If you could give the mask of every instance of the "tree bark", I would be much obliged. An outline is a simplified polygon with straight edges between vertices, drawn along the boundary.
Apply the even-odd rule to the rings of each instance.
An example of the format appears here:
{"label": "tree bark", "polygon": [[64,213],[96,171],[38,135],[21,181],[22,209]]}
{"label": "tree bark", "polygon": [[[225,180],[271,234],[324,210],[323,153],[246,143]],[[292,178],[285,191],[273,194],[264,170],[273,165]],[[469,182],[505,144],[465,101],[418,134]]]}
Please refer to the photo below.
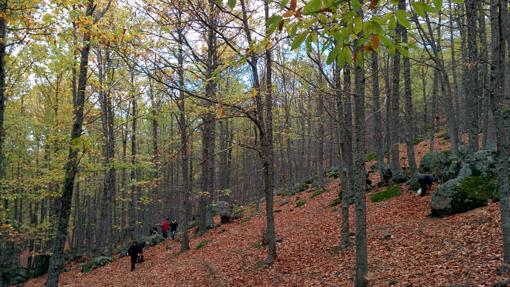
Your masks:
{"label": "tree bark", "polygon": [[372,74],[372,80],[373,78],[372,87],[372,98],[373,96],[372,110],[374,118],[373,135],[374,133],[374,141],[377,159],[377,163],[381,179],[383,178],[383,174],[385,169],[384,156],[383,146],[382,123],[381,111],[380,98],[379,75],[379,59],[378,54],[375,52],[371,54]]}
{"label": "tree bark", "polygon": [[[410,171],[411,179],[411,183],[417,183],[418,175],[417,166],[415,157],[414,144],[415,139],[414,118],[414,111],[412,97],[412,87],[411,68],[410,61],[408,57],[403,57],[404,87],[404,94],[405,114],[406,122],[405,126],[406,132],[406,138],[407,158]],[[408,32],[406,28],[402,27],[401,31],[402,35],[402,42],[406,44],[408,43]],[[406,0],[399,0],[399,8],[405,11],[406,7]]]}
{"label": "tree bark", "polygon": [[113,225],[112,209],[116,185],[116,170],[114,165],[115,149],[114,124],[114,113],[111,99],[111,95],[109,91],[105,91],[105,81],[111,82],[112,78],[108,78],[112,72],[112,65],[110,51],[104,51],[105,57],[103,60],[103,51],[100,49],[98,53],[99,79],[100,85],[100,102],[102,114],[101,114],[103,134],[105,141],[103,152],[104,179],[103,192],[103,197],[101,203],[101,220],[98,245],[102,254],[112,256],[113,248],[112,223]]}
{"label": "tree bark", "polygon": [[497,149],[496,162],[496,167],[498,183],[498,188],[500,195],[500,208],[503,249],[503,263],[507,265],[510,264],[510,215],[508,167],[508,147],[509,147],[507,119],[504,115],[503,111],[507,105],[504,105],[505,93],[505,45],[508,34],[508,2],[501,0],[491,0],[490,3],[492,64],[491,67],[491,108],[494,115],[496,127],[498,131],[496,139]]}
{"label": "tree bark", "polygon": [[466,123],[468,127],[468,149],[471,153],[477,151],[479,147],[478,134],[478,125],[479,95],[481,94],[479,81],[479,63],[477,43],[477,32],[478,8],[479,6],[476,0],[465,0],[466,13],[467,19],[467,58],[465,64],[464,62],[463,70],[466,75],[465,91],[466,99],[466,112],[469,116]]}
{"label": "tree bark", "polygon": [[[79,162],[78,155],[80,151],[79,147],[79,143],[82,132],[83,120],[83,114],[85,102],[85,96],[87,81],[87,75],[90,46],[90,33],[85,32],[82,39],[84,46],[81,51],[80,56],[79,77],[78,84],[77,97],[73,104],[74,109],[73,114],[73,124],[70,136],[70,143],[67,162],[65,166],[65,172],[62,196],[58,199],[57,216],[57,224],[56,233],[53,241],[52,254],[50,262],[46,284],[46,287],[58,287],[59,275],[63,267],[63,259],[64,248],[67,236],[67,230],[69,221],[72,197],[75,178]],[[95,6],[93,0],[89,0],[86,11],[86,16],[92,16]]]}

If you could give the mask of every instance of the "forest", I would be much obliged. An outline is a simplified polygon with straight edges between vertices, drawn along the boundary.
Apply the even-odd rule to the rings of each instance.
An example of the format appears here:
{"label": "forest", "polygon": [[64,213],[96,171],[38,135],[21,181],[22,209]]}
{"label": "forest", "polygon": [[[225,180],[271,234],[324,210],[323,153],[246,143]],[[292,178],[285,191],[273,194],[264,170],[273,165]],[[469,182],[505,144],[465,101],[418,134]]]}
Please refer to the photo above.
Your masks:
{"label": "forest", "polygon": [[[109,276],[98,267],[122,260],[133,239],[155,245],[140,268],[161,268],[187,262],[200,250],[231,241],[257,240],[256,246],[246,281],[236,280],[204,254],[200,265],[213,279],[205,283],[191,276],[178,286],[457,286],[507,286],[510,282],[509,130],[510,126],[510,14],[507,0],[0,0],[0,287],[33,282],[34,286],[85,286],[66,277],[78,266],[94,265],[92,275]],[[393,224],[405,224],[410,218],[448,234],[457,234],[460,249],[479,253],[480,244],[472,248],[464,230],[464,218],[492,226],[483,237],[490,249],[492,269],[456,274],[456,282],[432,273],[407,281],[386,269],[384,279],[377,266],[386,262],[375,249],[399,236],[384,229]],[[306,253],[313,258],[315,248],[333,248],[335,256],[316,266],[331,271],[323,279],[286,277],[280,266],[294,270],[307,262],[291,263],[288,248],[304,238],[289,233],[309,220],[324,232]],[[177,239],[166,241],[158,234],[148,235],[167,218],[178,221]],[[417,224],[404,230],[405,237],[428,240],[431,235]],[[433,268],[437,250],[421,245],[431,255],[423,257],[414,267]],[[104,277],[91,286],[150,286],[143,283],[108,283]],[[262,281],[264,268],[282,281]],[[467,258],[485,258],[463,254],[464,269],[474,268]],[[157,257],[172,248],[176,259]],[[329,209],[327,215],[318,212],[317,202]],[[386,241],[373,243],[380,232]],[[240,228],[228,238],[229,228]],[[152,282],[152,287],[173,284]],[[387,252],[398,257],[398,248]],[[293,218],[290,213],[308,211]],[[333,261],[339,269],[327,267]],[[122,272],[130,272],[126,262]]]}

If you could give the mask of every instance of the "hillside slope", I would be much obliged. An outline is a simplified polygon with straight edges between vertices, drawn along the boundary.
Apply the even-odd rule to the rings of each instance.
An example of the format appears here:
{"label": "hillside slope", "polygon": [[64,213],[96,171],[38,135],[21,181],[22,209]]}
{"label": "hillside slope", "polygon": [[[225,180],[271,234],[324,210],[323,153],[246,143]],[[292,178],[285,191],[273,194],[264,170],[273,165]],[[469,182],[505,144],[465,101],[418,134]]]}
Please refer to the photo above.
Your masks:
{"label": "hillside slope", "polygon": [[[272,266],[261,269],[259,262],[265,258],[266,250],[260,247],[264,223],[264,214],[250,216],[250,211],[245,212],[245,218],[217,228],[198,238],[193,238],[191,242],[192,250],[178,255],[178,243],[169,241],[147,250],[145,254],[146,262],[138,265],[136,271],[130,272],[129,258],[120,258],[109,265],[86,274],[79,273],[79,267],[74,265],[72,271],[62,274],[61,281],[62,286],[311,286],[352,286],[354,271],[354,252],[352,248],[337,254],[334,247],[339,244],[341,219],[338,210],[329,206],[337,195],[338,181],[329,183],[328,192],[311,199],[312,193],[306,192],[290,197],[287,205],[279,206],[280,198],[276,198],[276,230],[280,241],[278,245],[278,259]],[[507,279],[496,274],[502,258],[499,212],[498,204],[493,204],[467,213],[439,219],[428,218],[430,196],[422,197],[406,192],[400,196],[384,202],[374,203],[368,202],[369,280],[372,286],[485,286],[490,286]],[[45,278],[39,278],[29,282],[26,286],[42,286]],[[297,196],[306,199],[305,206],[296,207]],[[194,249],[203,240],[211,240],[204,248]],[[350,226],[354,231],[354,217]]]}

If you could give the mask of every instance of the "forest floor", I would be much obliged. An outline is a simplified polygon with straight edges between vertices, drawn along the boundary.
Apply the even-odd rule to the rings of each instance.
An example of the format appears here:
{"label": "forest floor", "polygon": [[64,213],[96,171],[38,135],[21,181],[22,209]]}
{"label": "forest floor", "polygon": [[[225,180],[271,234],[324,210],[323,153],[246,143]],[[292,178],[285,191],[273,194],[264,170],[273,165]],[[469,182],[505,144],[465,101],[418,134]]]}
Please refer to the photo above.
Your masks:
{"label": "forest floor", "polygon": [[[275,197],[275,212],[278,258],[272,266],[260,268],[268,250],[260,246],[265,220],[264,213],[256,214],[252,209],[245,211],[244,218],[211,230],[201,237],[192,237],[190,251],[180,254],[178,242],[170,240],[145,250],[145,263],[139,264],[134,272],[130,272],[129,257],[121,258],[106,266],[85,274],[79,272],[79,266],[74,264],[71,271],[61,274],[61,286],[298,286],[352,286],[355,262],[354,248],[338,252],[341,219],[339,207],[330,207],[331,202],[337,197],[338,180],[329,182],[327,191],[312,199],[313,192],[304,192],[287,198],[288,204],[280,206],[281,197]],[[501,263],[502,255],[499,208],[497,203],[465,213],[443,218],[428,218],[430,196],[421,197],[406,191],[401,196],[375,204],[367,200],[368,220],[369,281],[372,286],[490,286],[510,278],[497,275],[497,270]],[[428,143],[422,143],[416,147],[418,159],[428,151]],[[25,286],[43,286],[45,278],[38,278],[28,282]],[[306,200],[305,206],[295,207],[298,197]],[[354,206],[351,206],[351,230],[354,230]],[[204,240],[209,240],[203,248],[195,249]],[[437,143],[440,149],[445,147],[445,143]],[[350,240],[354,244],[354,235]]]}

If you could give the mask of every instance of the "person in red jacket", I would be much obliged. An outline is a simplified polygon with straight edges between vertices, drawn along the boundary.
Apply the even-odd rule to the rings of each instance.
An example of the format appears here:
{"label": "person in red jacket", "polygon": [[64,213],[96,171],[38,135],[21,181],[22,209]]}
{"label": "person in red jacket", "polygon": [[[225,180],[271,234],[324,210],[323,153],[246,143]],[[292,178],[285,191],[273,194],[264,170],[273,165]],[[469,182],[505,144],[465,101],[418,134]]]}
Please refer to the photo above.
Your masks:
{"label": "person in red jacket", "polygon": [[163,221],[162,226],[162,233],[165,240],[168,239],[169,223],[169,219],[167,218]]}

